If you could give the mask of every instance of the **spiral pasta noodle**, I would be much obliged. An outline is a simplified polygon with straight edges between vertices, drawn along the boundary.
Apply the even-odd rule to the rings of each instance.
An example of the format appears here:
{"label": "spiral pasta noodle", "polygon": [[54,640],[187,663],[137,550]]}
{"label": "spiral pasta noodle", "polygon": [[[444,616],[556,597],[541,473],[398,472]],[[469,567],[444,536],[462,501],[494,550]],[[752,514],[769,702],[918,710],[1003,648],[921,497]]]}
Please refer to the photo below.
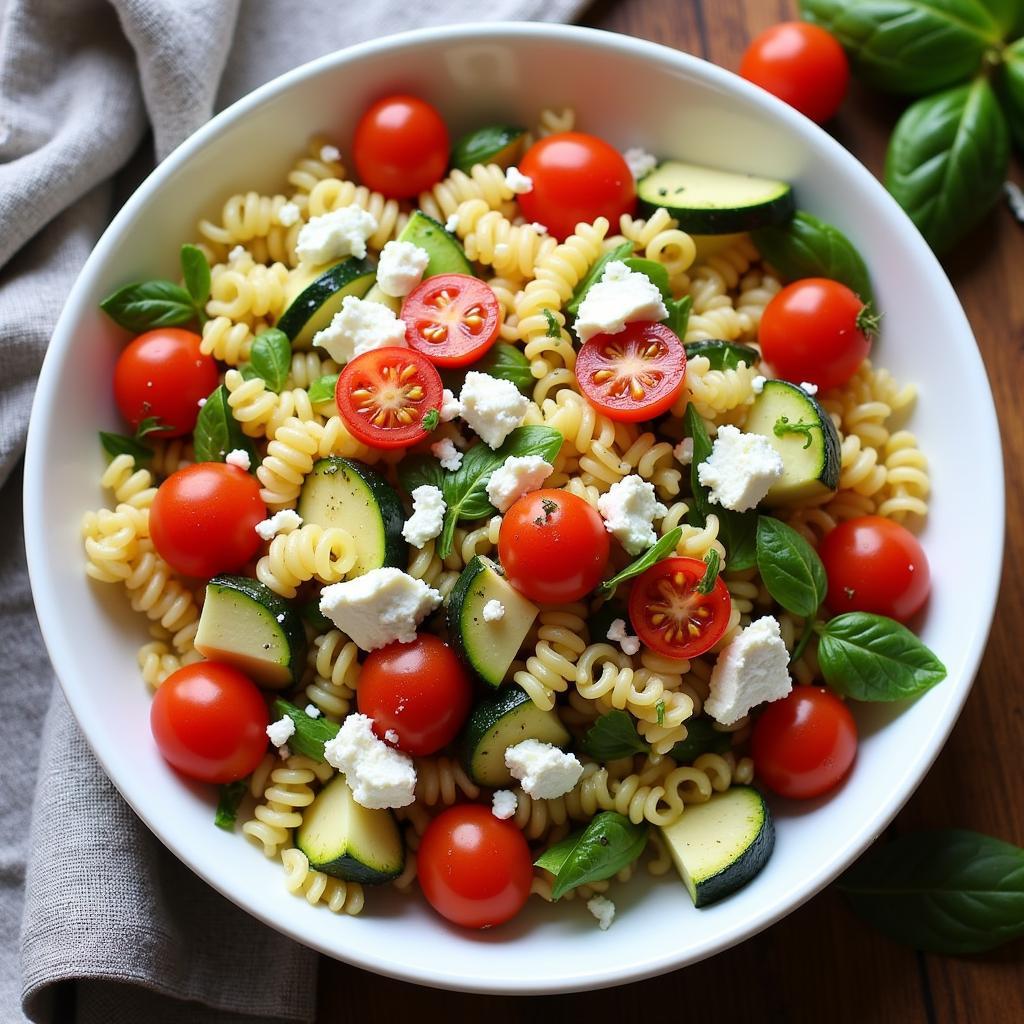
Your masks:
{"label": "spiral pasta noodle", "polygon": [[586,648],[587,629],[585,619],[586,607],[579,605],[545,607],[539,614],[538,642],[535,649],[523,668],[515,672],[513,679],[539,708],[549,709],[554,706],[554,695],[565,691],[577,675],[576,660]]}
{"label": "spiral pasta noodle", "polygon": [[253,817],[242,825],[243,834],[261,847],[268,858],[274,858],[290,840],[292,831],[302,824],[301,809],[312,803],[314,798],[312,783],[318,778],[316,770],[326,771],[328,777],[332,769],[303,756],[290,756],[283,765],[269,771],[269,784],[261,796],[262,801],[254,808]]}
{"label": "spiral pasta noodle", "polygon": [[301,850],[291,848],[282,851],[281,856],[286,888],[294,894],[303,896],[310,905],[324,904],[333,912],[356,916],[362,911],[364,904],[364,890],[360,884],[333,877],[310,868],[308,858]]}
{"label": "spiral pasta noodle", "polygon": [[377,227],[367,240],[368,245],[378,250],[400,233],[408,218],[397,202],[363,186],[335,178],[327,178],[318,182],[310,191],[308,210],[310,217],[321,216],[343,207],[356,206],[368,212],[377,223]]}
{"label": "spiral pasta noodle", "polygon": [[272,509],[279,509],[293,506],[298,498],[304,478],[311,472],[314,457],[318,452],[318,440],[307,424],[294,417],[289,417],[278,429],[267,447],[267,453],[257,470],[257,477],[262,485],[260,495],[265,504]]}
{"label": "spiral pasta noodle", "polygon": [[314,638],[309,650],[309,656],[315,675],[305,688],[305,695],[329,720],[340,721],[349,711],[357,689],[360,669],[357,646],[336,628]]}
{"label": "spiral pasta noodle", "polygon": [[499,210],[515,195],[507,183],[504,170],[496,164],[478,164],[473,166],[468,174],[458,169],[453,170],[448,177],[420,194],[417,201],[419,209],[442,224],[459,211],[460,206],[470,200],[480,200],[491,210]]}
{"label": "spiral pasta noodle", "polygon": [[538,260],[552,252],[558,244],[553,237],[539,234],[530,224],[514,225],[497,210],[492,209],[483,199],[472,199],[460,204],[456,212],[458,235],[463,239],[467,258],[493,268],[498,275],[518,275],[524,279],[531,278]]}
{"label": "spiral pasta noodle", "polygon": [[256,569],[257,578],[276,593],[287,598],[295,597],[299,583],[314,579],[327,584],[339,582],[354,566],[357,556],[355,541],[350,532],[342,527],[323,528],[315,523],[307,523],[296,529],[273,537],[268,553],[259,559]]}
{"label": "spiral pasta noodle", "polygon": [[480,793],[479,787],[468,777],[457,759],[444,756],[436,756],[428,758],[418,758],[415,763],[417,778],[415,794],[417,800],[430,807],[438,805],[450,806],[465,797],[475,799]]}

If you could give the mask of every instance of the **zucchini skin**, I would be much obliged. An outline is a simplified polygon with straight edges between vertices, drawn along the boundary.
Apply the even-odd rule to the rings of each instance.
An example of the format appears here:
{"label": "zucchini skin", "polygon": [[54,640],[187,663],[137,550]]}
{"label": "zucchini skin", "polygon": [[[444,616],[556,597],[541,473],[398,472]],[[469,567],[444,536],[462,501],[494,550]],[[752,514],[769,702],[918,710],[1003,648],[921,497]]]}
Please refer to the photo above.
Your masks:
{"label": "zucchini skin", "polygon": [[742,210],[681,210],[670,205],[655,203],[638,196],[639,206],[644,216],[650,216],[663,206],[679,221],[680,228],[691,234],[712,235],[745,232],[784,224],[791,218],[795,210],[795,202],[791,192],[771,202]]}
{"label": "zucchini skin", "polygon": [[398,237],[398,241],[409,241],[428,252],[429,260],[423,276],[423,280],[443,273],[458,273],[470,276],[476,276],[473,267],[466,256],[461,243],[438,221],[421,211],[416,210],[410,217],[408,222]]}
{"label": "zucchini skin", "polygon": [[369,867],[353,857],[346,854],[329,862],[313,864],[310,860],[310,867],[316,870],[340,879],[365,885],[377,885],[386,883],[399,876],[404,868],[404,862],[398,870],[387,872],[379,871]]}
{"label": "zucchini skin", "polygon": [[449,641],[453,649],[470,668],[489,686],[496,689],[498,685],[489,681],[481,672],[465,642],[462,626],[462,616],[465,603],[478,576],[482,574],[485,568],[484,562],[474,558],[465,568],[450,593],[447,606],[447,620],[449,631]]}
{"label": "zucchini skin", "polygon": [[367,291],[371,285],[376,270],[367,260],[354,257],[347,257],[324,271],[293,300],[280,316],[275,326],[286,334],[291,342],[295,342],[309,321],[330,297],[362,277],[367,277]]}

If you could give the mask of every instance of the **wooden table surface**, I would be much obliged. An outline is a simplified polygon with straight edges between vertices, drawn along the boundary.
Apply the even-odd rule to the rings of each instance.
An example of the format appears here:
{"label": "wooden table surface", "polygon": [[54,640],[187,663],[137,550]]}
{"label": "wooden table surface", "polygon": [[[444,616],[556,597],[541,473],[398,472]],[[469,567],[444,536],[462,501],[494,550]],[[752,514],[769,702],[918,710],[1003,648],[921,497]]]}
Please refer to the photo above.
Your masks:
{"label": "wooden table surface", "polygon": [[[434,1011],[449,1022],[483,1018],[490,1024],[581,1016],[591,1019],[670,1019],[759,1022],[763,1021],[928,1024],[1024,1022],[1024,943],[982,957],[955,959],[915,953],[878,936],[850,913],[836,891],[827,889],[774,927],[712,959],[655,980],[581,995],[501,999],[436,991],[388,980],[325,959],[321,972],[319,1017],[321,1021],[398,1019],[406,1012]],[[970,320],[986,362],[1000,416],[1007,480],[1007,541],[1002,590],[986,656],[966,708],[933,769],[892,825],[891,833],[924,827],[967,827],[1024,845],[1024,780],[1020,761],[1024,743],[1024,687],[1018,677],[1024,609],[1024,542],[1014,528],[1024,512],[1024,488],[1018,467],[1024,462],[1024,420],[1018,393],[1024,372],[1024,232],[1002,205],[961,245],[945,266]],[[591,7],[586,24],[667,44],[735,70],[750,38],[769,24],[795,16],[796,3],[789,0],[610,0]],[[887,137],[901,106],[855,85],[830,131],[877,175],[881,173]]]}

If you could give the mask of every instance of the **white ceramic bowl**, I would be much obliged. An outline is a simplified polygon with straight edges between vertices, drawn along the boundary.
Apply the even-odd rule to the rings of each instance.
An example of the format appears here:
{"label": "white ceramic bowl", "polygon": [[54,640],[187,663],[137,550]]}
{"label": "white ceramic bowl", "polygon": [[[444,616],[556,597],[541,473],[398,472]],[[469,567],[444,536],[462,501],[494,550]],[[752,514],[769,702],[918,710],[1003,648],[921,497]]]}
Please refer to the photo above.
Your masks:
{"label": "white ceramic bowl", "polygon": [[[63,688],[91,746],[121,793],[164,843],[214,887],[266,923],[327,954],[394,977],[454,989],[515,993],[557,992],[607,986],[667,971],[720,951],[774,922],[823,887],[880,833],[922,778],[942,745],[967,695],[986,639],[999,578],[1003,532],[1003,484],[998,429],[986,376],[967,321],[944,273],[909,221],[864,167],[814,124],[734,75],[688,55],[634,39],[581,29],[519,24],[430,30],[397,36],[333,54],[283,76],[232,106],[189,139],[148,178],[103,235],[69,297],[43,366],[30,429],[25,477],[25,514],[29,562],[39,619]],[[754,882],[724,902],[697,912],[675,877],[654,884],[643,879],[616,889],[617,919],[604,934],[579,902],[551,909],[536,902],[510,925],[480,934],[449,927],[419,899],[370,890],[363,917],[337,917],[286,893],[280,868],[243,840],[213,827],[210,790],[185,784],[161,761],[149,736],[147,692],[139,680],[134,656],[145,631],[116,587],[91,585],[84,573],[78,526],[83,509],[101,506],[99,428],[118,429],[110,378],[121,337],[99,311],[98,301],[118,284],[147,275],[175,276],[177,246],[193,238],[196,218],[214,213],[229,193],[246,189],[275,190],[311,132],[325,129],[345,147],[357,116],[374,97],[398,90],[420,94],[440,107],[454,133],[496,118],[530,124],[543,106],[573,105],[580,125],[620,146],[641,145],[654,153],[787,179],[795,185],[800,205],[839,225],[857,243],[873,275],[886,323],[875,360],[921,388],[912,425],[931,461],[935,501],[924,536],[935,584],[922,635],[948,665],[948,679],[909,707],[858,707],[861,748],[852,776],[831,798],[797,807],[777,804],[778,838],[774,856]],[[966,423],[975,442],[962,443]]]}

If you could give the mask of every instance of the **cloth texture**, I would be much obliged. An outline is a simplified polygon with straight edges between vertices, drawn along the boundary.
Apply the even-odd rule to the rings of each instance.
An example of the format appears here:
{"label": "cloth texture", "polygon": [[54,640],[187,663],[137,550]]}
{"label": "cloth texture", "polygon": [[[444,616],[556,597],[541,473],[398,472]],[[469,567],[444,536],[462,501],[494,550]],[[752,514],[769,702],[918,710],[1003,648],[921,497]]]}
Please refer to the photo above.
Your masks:
{"label": "cloth texture", "polygon": [[[129,809],[96,763],[54,681],[32,608],[23,545],[20,466],[34,386],[51,331],[74,278],[110,217],[155,159],[162,159],[216,110],[287,69],[343,46],[414,27],[480,20],[572,20],[587,0],[421,0],[415,5],[396,0],[362,4],[324,0],[0,0],[0,663],[4,677],[0,686],[0,1021],[173,1022],[309,1021],[315,1015],[317,955],[258,923],[201,882],[160,845]],[[69,523],[84,511],[68,507]]]}

